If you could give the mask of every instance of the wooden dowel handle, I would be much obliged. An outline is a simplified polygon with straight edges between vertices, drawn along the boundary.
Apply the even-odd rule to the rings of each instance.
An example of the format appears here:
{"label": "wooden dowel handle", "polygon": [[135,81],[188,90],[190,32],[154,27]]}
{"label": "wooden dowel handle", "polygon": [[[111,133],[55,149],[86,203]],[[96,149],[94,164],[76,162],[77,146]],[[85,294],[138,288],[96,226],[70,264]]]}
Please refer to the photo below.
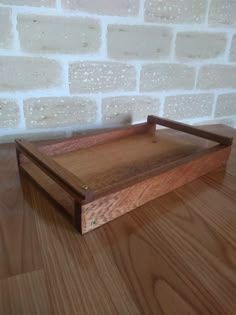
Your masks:
{"label": "wooden dowel handle", "polygon": [[154,123],[163,126],[190,134],[199,137],[206,139],[225,145],[231,145],[233,141],[233,138],[231,137],[224,136],[214,133],[186,124],[167,119],[163,118],[157,116],[149,115],[147,119],[148,123]]}

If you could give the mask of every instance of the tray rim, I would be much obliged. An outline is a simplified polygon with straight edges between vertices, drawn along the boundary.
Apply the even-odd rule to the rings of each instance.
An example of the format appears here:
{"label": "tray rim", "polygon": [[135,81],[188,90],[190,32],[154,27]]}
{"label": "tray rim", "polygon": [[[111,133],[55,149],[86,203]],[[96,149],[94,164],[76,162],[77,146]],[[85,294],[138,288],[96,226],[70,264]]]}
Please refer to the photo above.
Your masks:
{"label": "tray rim", "polygon": [[[70,194],[81,204],[86,204],[111,193],[113,193],[143,181],[151,177],[156,176],[171,169],[197,159],[206,154],[218,151],[232,144],[233,138],[206,131],[198,127],[194,127],[189,125],[156,116],[148,115],[146,123],[132,125],[127,127],[114,128],[101,131],[84,135],[81,135],[52,144],[38,147],[31,142],[21,139],[15,139],[18,165],[19,169],[26,160],[24,156],[36,165]],[[110,185],[95,191],[92,191],[87,184],[82,181],[79,177],[60,165],[50,157],[63,146],[68,152],[75,150],[74,143],[81,147],[81,141],[84,148],[97,144],[97,141],[104,143],[111,140],[123,138],[130,134],[136,134],[146,132],[155,132],[156,128],[156,124],[160,125],[199,137],[219,143],[216,146],[191,154],[176,161],[173,161],[162,167],[159,166],[138,176],[135,175],[124,181]],[[54,146],[54,150],[49,150]],[[71,146],[74,149],[70,150]]]}

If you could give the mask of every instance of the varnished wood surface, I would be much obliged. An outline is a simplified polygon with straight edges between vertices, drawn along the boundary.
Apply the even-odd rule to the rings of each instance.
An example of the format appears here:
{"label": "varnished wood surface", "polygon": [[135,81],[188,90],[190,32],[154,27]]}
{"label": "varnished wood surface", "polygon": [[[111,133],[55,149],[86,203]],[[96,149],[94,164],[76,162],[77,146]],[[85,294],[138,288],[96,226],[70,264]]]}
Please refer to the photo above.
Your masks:
{"label": "varnished wood surface", "polygon": [[[157,131],[154,134],[146,133],[139,135],[132,135],[120,140],[113,141],[108,143],[97,145],[90,148],[72,151],[65,154],[59,154],[53,158],[57,163],[77,176],[94,191],[98,191],[107,186],[111,186],[127,180],[137,175],[141,178],[141,174],[163,166],[169,163],[191,155],[206,148],[206,141],[202,140],[194,143],[195,137],[184,135],[182,137],[167,135],[161,131]],[[208,142],[209,147],[213,146],[216,144]]]}
{"label": "varnished wood surface", "polygon": [[[123,129],[121,138],[112,138],[112,141],[105,140],[102,132],[102,142],[91,146],[90,137],[85,137],[88,140],[88,146],[79,149],[71,147],[71,151],[50,157],[45,156],[45,161],[49,160],[50,164],[63,168],[60,173],[73,174],[72,180],[78,177],[79,181],[84,182],[93,193],[94,201],[78,200],[73,201],[73,197],[65,191],[44,172],[37,167],[37,163],[27,162],[20,165],[21,174],[34,180],[46,193],[69,213],[78,229],[82,233],[88,232],[134,209],[191,181],[226,163],[231,150],[231,146],[217,145],[213,142],[184,133],[171,130],[151,131],[146,127],[154,125],[146,125],[129,127],[128,132],[133,131],[125,137]],[[26,143],[25,149],[29,144],[36,153],[38,149],[30,143]],[[214,134],[201,129],[202,133]],[[78,143],[84,137],[77,139]],[[70,144],[75,140],[68,140]],[[91,135],[92,139],[97,135]],[[144,132],[140,131],[145,127]],[[227,139],[225,136],[220,136]]]}
{"label": "varnished wood surface", "polygon": [[113,128],[109,128],[104,130],[100,130],[90,131],[85,134],[78,134],[70,139],[64,140],[51,144],[41,146],[40,150],[50,156],[64,153],[80,149],[88,148],[95,145],[100,144],[106,143],[115,140],[121,139],[135,134],[148,133],[153,133],[156,128],[155,124],[141,123],[143,124],[138,124],[130,126],[125,127]]}
{"label": "varnished wood surface", "polygon": [[[181,314],[213,314],[232,315],[236,314],[236,151],[235,144],[226,170],[221,168],[131,212],[94,231],[83,236],[77,232],[61,211],[56,211],[55,207],[39,189],[25,181],[24,188],[28,193],[27,201],[23,200],[17,172],[14,148],[10,145],[1,145],[0,150],[0,274],[0,314],[114,314]],[[218,131],[219,127],[210,126],[209,130]]]}
{"label": "varnished wood surface", "polygon": [[232,149],[228,146],[216,151],[216,147],[210,149],[214,151],[199,155],[197,159],[193,160],[190,158],[183,164],[177,167],[168,170],[150,178],[126,188],[103,197],[82,206],[80,231],[84,233],[88,232],[110,221],[155,199],[182,186],[203,175],[204,175],[220,166],[225,165]]}
{"label": "varnished wood surface", "polygon": [[72,195],[76,196],[78,198],[85,199],[90,197],[91,191],[83,189],[84,183],[77,177],[75,175],[60,167],[55,161],[38,150],[38,148],[30,142],[23,140],[16,140],[16,145],[17,151],[18,161],[21,162],[21,154],[25,155],[26,157],[49,176],[53,179],[61,186]]}

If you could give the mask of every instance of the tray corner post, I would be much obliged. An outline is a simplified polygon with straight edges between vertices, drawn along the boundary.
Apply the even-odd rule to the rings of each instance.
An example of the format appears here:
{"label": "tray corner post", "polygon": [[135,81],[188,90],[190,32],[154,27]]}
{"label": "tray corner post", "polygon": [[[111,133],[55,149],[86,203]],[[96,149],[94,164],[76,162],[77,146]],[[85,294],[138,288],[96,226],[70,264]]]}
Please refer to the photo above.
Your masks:
{"label": "tray corner post", "polygon": [[148,115],[147,118],[147,124],[149,127],[149,133],[150,131],[153,135],[156,131],[156,123],[152,121],[151,117],[153,117],[152,115]]}
{"label": "tray corner post", "polygon": [[73,223],[76,229],[82,234],[83,234],[82,227],[82,207],[80,203],[76,200],[74,200],[74,214]]}

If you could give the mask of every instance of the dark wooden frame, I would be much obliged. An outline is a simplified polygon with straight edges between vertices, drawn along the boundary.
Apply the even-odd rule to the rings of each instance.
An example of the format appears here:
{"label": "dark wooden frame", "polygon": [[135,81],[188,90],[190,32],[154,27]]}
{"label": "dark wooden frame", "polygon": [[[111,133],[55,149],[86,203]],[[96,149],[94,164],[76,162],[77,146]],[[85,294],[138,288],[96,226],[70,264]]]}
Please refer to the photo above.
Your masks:
{"label": "dark wooden frame", "polygon": [[[74,209],[66,210],[73,216],[76,227],[83,233],[87,232],[131,210],[192,180],[204,174],[227,161],[230,151],[233,138],[220,135],[195,127],[156,116],[148,116],[147,123],[114,129],[110,129],[100,132],[90,134],[69,139],[56,143],[39,147],[28,141],[21,139],[15,140],[18,164],[21,176],[27,176],[37,183],[37,179],[24,168],[25,163],[32,162],[64,190],[71,198]],[[134,134],[140,134],[148,132],[154,133],[156,129],[156,124],[180,131],[219,143],[214,147],[207,149],[203,152],[193,154],[174,163],[172,162],[163,167],[159,167],[130,178],[122,182],[94,191],[85,183],[76,176],[61,166],[49,156],[57,154],[64,153],[83,148],[87,148],[97,144],[105,143],[117,139],[121,139]],[[134,202],[135,194],[139,189],[143,189],[145,185],[149,187],[148,192]],[[121,209],[117,206],[117,202],[112,203],[111,200],[118,200],[126,201],[125,206]],[[48,191],[46,191],[48,195],[60,203],[64,202],[57,195],[53,195]],[[104,205],[108,199],[110,204],[109,210],[104,211]],[[183,173],[183,177],[179,178],[179,173],[180,169]],[[43,184],[40,188],[44,189]]]}

